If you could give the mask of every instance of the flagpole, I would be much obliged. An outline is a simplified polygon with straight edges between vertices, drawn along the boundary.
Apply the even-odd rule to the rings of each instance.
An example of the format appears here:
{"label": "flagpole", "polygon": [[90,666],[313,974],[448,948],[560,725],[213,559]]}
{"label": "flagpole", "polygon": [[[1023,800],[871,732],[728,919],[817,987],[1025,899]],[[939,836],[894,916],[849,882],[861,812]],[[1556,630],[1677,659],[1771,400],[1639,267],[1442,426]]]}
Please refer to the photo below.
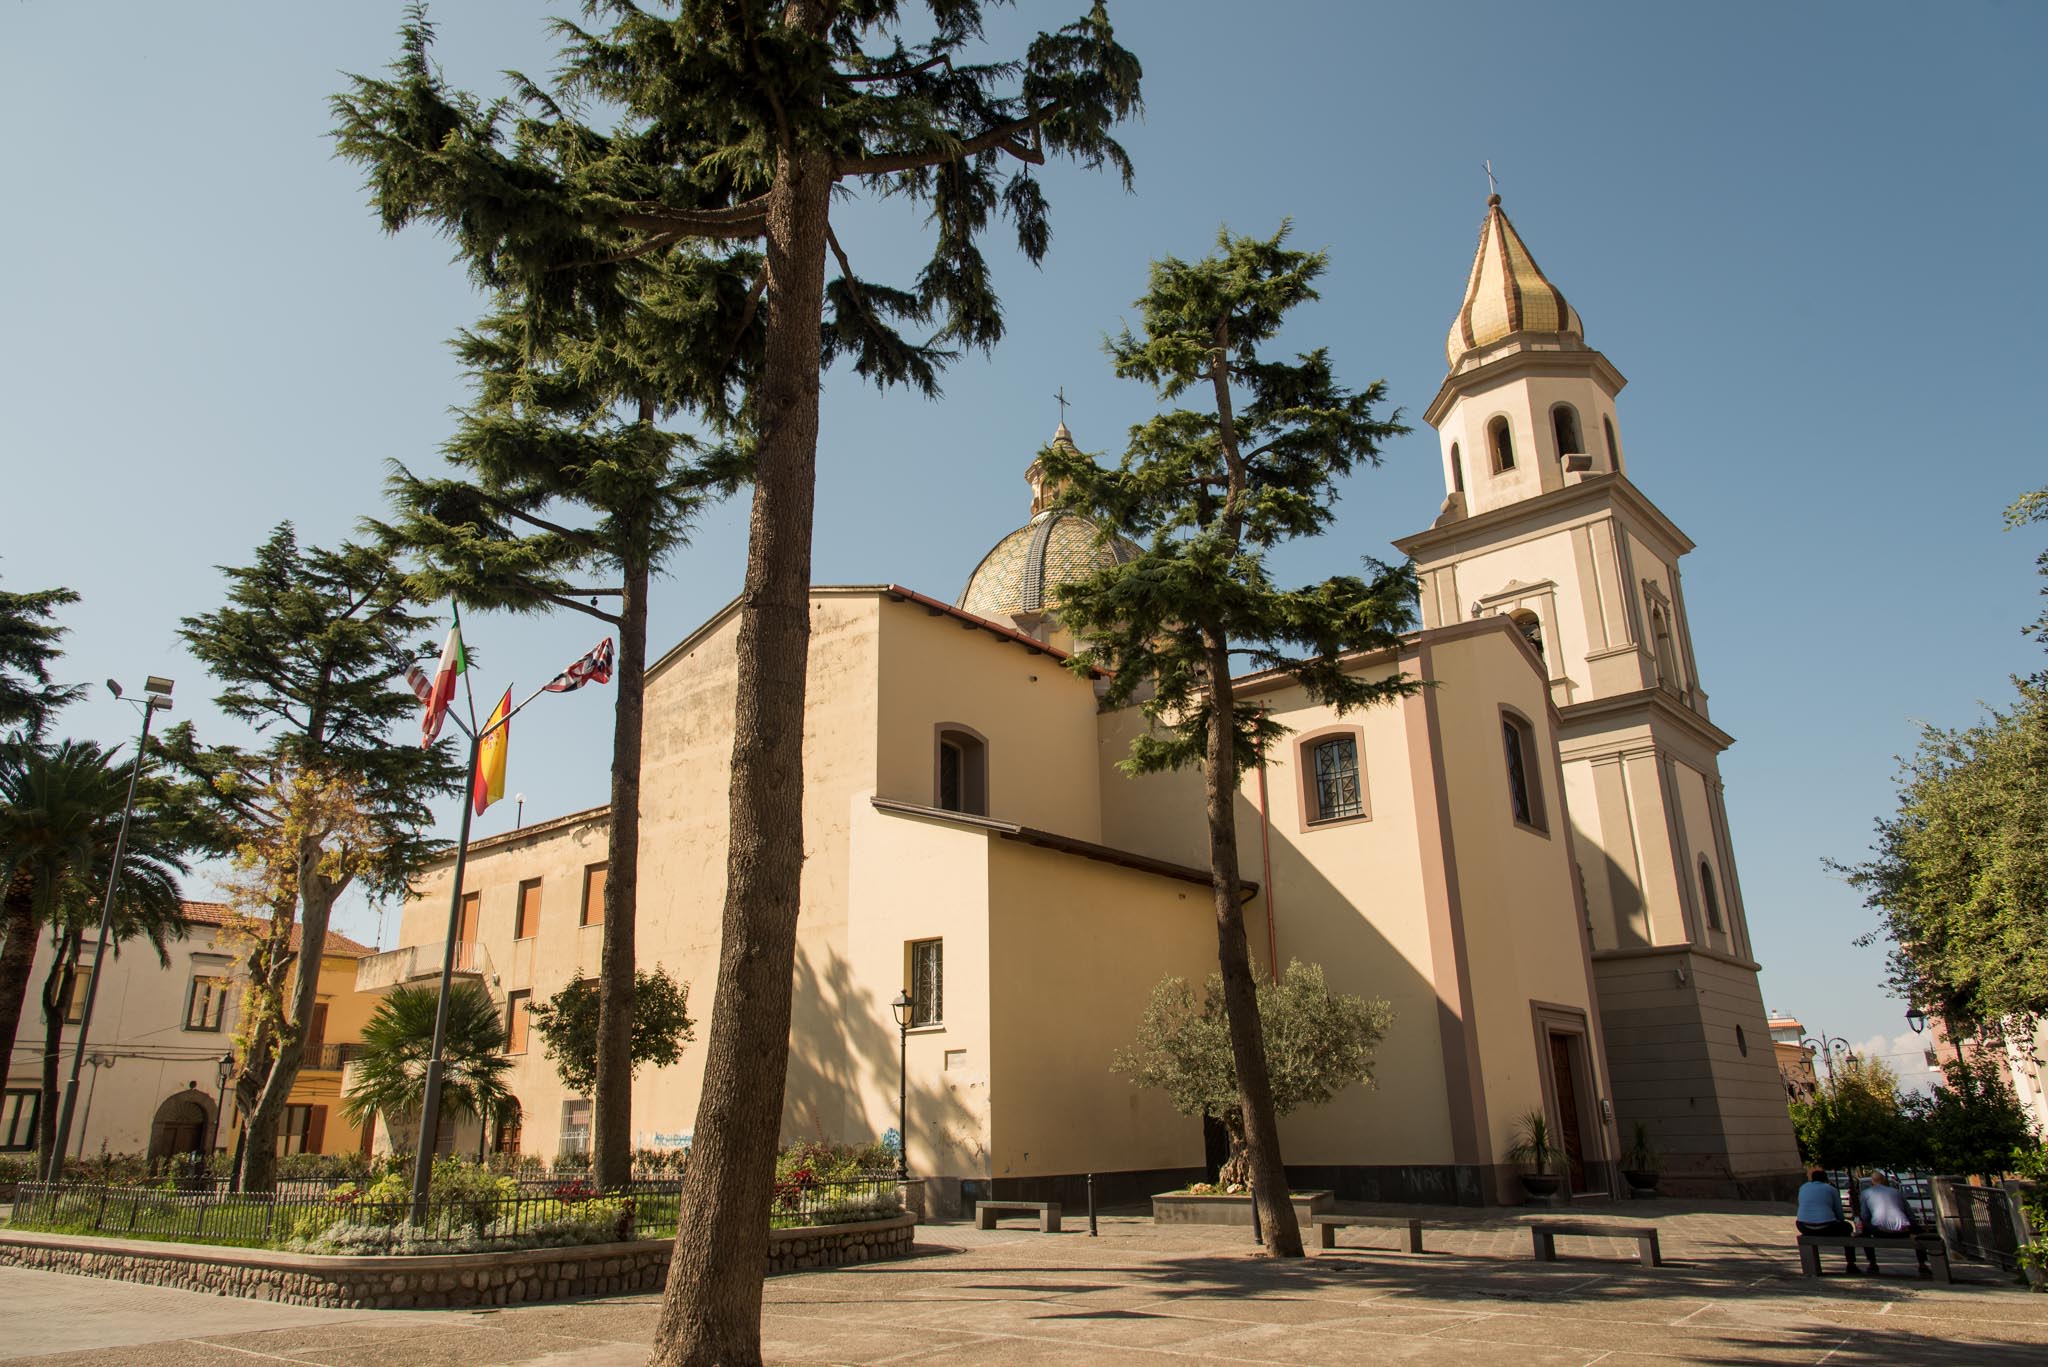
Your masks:
{"label": "flagpole", "polygon": [[425,1078],[412,1188],[412,1224],[426,1224],[434,1153],[437,1146],[444,1052],[449,1014],[452,978],[457,943],[473,805],[473,789],[482,737],[471,728],[463,728],[470,739],[456,856],[451,883],[450,905],[439,988],[435,1028]]}

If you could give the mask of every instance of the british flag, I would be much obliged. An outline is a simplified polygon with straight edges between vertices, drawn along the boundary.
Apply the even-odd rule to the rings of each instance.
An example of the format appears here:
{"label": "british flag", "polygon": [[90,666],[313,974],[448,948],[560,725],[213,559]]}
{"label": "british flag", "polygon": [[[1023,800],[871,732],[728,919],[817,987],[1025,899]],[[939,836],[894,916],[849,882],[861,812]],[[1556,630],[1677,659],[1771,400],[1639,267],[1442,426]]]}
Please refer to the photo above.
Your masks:
{"label": "british flag", "polygon": [[612,677],[614,641],[608,637],[592,650],[569,666],[543,687],[545,691],[563,693],[576,690],[587,683],[608,683]]}

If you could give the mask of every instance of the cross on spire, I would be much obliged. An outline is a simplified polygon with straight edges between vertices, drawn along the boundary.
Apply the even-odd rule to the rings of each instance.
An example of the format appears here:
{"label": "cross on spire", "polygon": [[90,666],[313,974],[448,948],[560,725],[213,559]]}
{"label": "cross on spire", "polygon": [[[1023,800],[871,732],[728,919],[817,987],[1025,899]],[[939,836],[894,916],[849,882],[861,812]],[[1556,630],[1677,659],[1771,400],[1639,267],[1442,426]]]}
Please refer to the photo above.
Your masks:
{"label": "cross on spire", "polygon": [[1054,396],[1060,410],[1060,423],[1064,425],[1065,412],[1070,402],[1064,397],[1064,389],[1063,384]]}
{"label": "cross on spire", "polygon": [[1496,179],[1491,167],[1490,158],[1483,162],[1489,185],[1489,198],[1498,198]]}

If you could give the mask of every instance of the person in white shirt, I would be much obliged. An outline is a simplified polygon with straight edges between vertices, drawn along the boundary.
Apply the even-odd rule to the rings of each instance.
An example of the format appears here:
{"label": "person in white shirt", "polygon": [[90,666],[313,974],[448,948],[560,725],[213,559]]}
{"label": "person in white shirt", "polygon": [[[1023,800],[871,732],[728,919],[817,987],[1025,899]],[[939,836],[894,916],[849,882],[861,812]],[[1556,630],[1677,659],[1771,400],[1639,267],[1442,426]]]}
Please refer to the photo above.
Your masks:
{"label": "person in white shirt", "polygon": [[[1877,1171],[1863,1189],[1858,1200],[1858,1211],[1862,1227],[1861,1232],[1865,1237],[1911,1239],[1917,1232],[1914,1219],[1900,1191],[1890,1183],[1886,1174]],[[1874,1249],[1867,1249],[1868,1268],[1873,1274],[1878,1270]]]}

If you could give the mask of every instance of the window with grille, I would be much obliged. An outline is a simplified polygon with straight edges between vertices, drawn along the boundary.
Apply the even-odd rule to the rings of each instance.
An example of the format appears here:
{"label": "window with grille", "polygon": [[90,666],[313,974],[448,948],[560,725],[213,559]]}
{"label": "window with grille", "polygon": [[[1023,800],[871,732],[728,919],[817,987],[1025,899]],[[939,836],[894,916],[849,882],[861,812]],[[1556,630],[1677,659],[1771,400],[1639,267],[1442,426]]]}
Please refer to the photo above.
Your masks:
{"label": "window with grille", "polygon": [[1533,766],[1534,747],[1527,723],[1504,713],[1502,718],[1506,773],[1509,787],[1512,813],[1515,821],[1541,831],[1544,827],[1540,793]]}
{"label": "window with grille", "polygon": [[1321,741],[1315,745],[1312,752],[1315,789],[1315,821],[1326,821],[1363,816],[1364,808],[1356,739],[1349,735]]}
{"label": "window with grille", "polygon": [[592,1102],[587,1099],[571,1099],[563,1103],[562,1114],[561,1151],[567,1153],[589,1153],[591,1148]]}
{"label": "window with grille", "polygon": [[910,1025],[914,1027],[941,1024],[943,1019],[943,940],[913,941],[910,946],[910,994],[912,999]]}

